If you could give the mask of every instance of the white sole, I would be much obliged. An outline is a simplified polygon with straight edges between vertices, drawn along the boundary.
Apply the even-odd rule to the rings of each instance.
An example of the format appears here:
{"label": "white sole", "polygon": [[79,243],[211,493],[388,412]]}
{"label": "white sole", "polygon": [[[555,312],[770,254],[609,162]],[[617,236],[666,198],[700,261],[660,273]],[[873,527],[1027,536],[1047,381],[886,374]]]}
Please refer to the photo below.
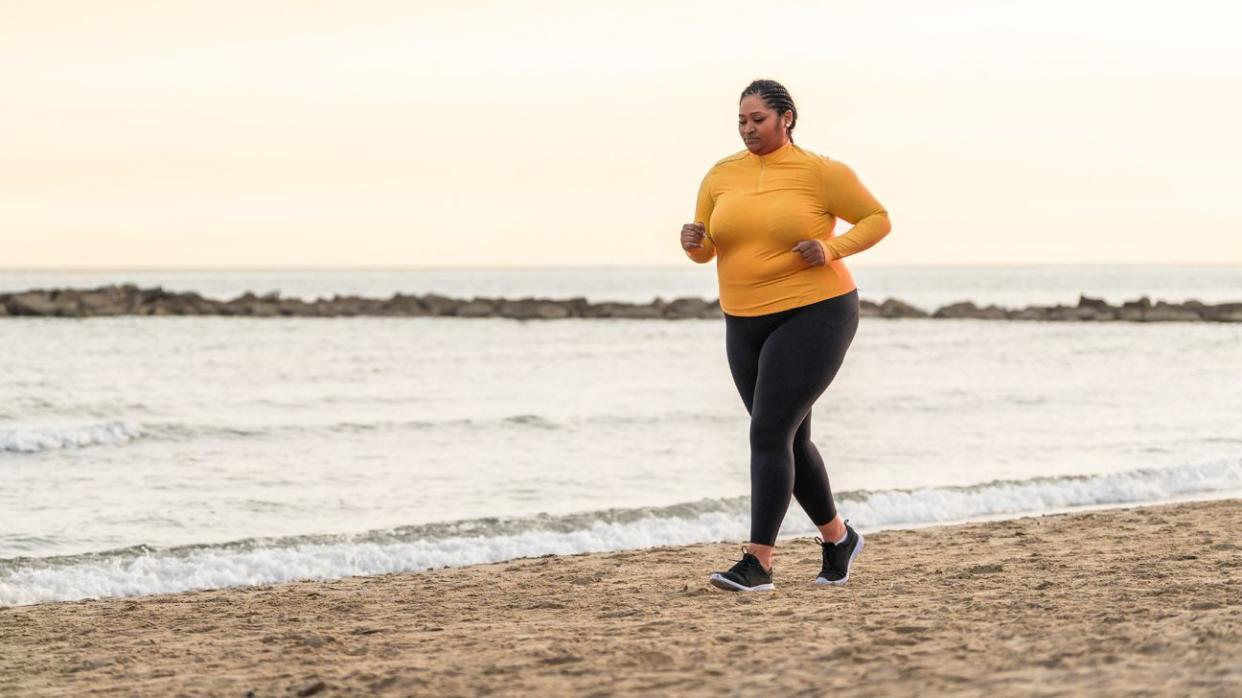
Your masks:
{"label": "white sole", "polygon": [[709,582],[718,588],[728,591],[774,591],[775,587],[773,583],[761,584],[753,587],[749,587],[739,584],[728,579],[717,573],[713,573],[709,578]]}
{"label": "white sole", "polygon": [[815,584],[820,585],[843,585],[849,580],[849,572],[855,559],[861,552],[864,546],[864,539],[862,535],[858,533],[858,542],[847,563],[847,569],[846,576],[839,580],[835,581],[831,581],[821,576],[816,578]]}

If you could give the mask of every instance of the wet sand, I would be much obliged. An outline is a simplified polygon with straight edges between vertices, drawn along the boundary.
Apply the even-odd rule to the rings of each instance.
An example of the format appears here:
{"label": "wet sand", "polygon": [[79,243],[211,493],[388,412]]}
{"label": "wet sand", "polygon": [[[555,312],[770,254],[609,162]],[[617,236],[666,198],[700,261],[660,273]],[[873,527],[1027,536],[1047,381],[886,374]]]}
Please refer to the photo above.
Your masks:
{"label": "wet sand", "polygon": [[846,587],[812,586],[819,564],[817,545],[807,539],[782,542],[775,571],[776,593],[733,594],[708,587],[705,575],[738,557],[737,545],[716,544],[529,559],[466,568],[122,599],[91,600],[0,609],[0,695],[447,695],[515,694],[528,695],[1012,695],[1017,694],[1242,695],[1242,499],[1057,515],[871,534]]}

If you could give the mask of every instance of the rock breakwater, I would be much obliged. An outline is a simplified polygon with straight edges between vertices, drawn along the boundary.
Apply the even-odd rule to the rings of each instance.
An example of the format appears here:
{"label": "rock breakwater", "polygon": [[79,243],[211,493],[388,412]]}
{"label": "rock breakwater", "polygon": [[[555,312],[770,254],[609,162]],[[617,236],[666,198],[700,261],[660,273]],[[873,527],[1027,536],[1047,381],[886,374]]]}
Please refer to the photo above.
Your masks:
{"label": "rock breakwater", "polygon": [[[355,316],[412,317],[504,318],[522,320],[547,320],[573,318],[654,319],[706,319],[723,317],[718,301],[687,297],[668,301],[658,298],[647,304],[612,302],[592,303],[581,297],[566,299],[520,298],[485,298],[457,299],[436,294],[414,295],[398,294],[382,299],[340,295],[307,301],[274,293],[258,295],[249,292],[228,301],[208,299],[194,292],[173,292],[160,287],[142,288],[128,284],[86,289],[38,289],[0,295],[0,317],[43,317],[78,318],[134,315],[161,316],[208,315],[250,317],[350,317]],[[1181,303],[1153,302],[1146,297],[1114,306],[1100,299],[1081,296],[1077,305],[1033,306],[1017,309],[960,302],[927,311],[891,297],[881,303],[861,300],[861,312],[864,317],[1092,322],[1242,322],[1242,302],[1207,304],[1192,300]]]}

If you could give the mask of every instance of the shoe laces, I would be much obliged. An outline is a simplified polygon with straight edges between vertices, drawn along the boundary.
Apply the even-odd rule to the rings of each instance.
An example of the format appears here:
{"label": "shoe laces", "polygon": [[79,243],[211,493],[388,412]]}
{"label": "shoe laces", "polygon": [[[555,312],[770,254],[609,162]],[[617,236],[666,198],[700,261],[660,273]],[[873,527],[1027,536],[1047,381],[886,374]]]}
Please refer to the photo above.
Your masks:
{"label": "shoe laces", "polygon": [[[749,551],[746,546],[742,546],[740,549],[742,553],[742,558],[733,562],[736,563],[733,568],[744,567],[752,565],[757,566],[759,570],[769,574],[770,570],[764,570],[762,563],[759,561],[758,557]],[[748,556],[751,560],[747,560]]]}
{"label": "shoe laces", "polygon": [[747,556],[751,554],[745,546],[740,547],[742,558],[733,561],[738,565],[742,565],[747,564]]}

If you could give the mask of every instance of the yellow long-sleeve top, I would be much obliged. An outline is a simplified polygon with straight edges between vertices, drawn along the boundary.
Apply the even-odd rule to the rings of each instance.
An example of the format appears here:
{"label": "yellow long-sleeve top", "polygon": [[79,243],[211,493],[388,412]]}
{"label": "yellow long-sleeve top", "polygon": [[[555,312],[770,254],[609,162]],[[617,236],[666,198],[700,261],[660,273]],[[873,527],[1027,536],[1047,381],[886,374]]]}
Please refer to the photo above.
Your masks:
{"label": "yellow long-sleeve top", "polygon": [[[722,311],[737,316],[764,315],[805,305],[850,292],[856,285],[842,258],[871,247],[889,232],[888,214],[847,165],[808,151],[790,142],[770,153],[760,156],[744,150],[719,160],[704,177],[697,198],[695,221],[704,224],[707,233],[700,248],[685,251],[692,260],[703,264],[718,256],[717,271]],[[810,266],[793,248],[799,241],[817,239],[824,247],[828,262],[822,266]],[[855,225],[841,237],[832,235],[838,217]]]}

